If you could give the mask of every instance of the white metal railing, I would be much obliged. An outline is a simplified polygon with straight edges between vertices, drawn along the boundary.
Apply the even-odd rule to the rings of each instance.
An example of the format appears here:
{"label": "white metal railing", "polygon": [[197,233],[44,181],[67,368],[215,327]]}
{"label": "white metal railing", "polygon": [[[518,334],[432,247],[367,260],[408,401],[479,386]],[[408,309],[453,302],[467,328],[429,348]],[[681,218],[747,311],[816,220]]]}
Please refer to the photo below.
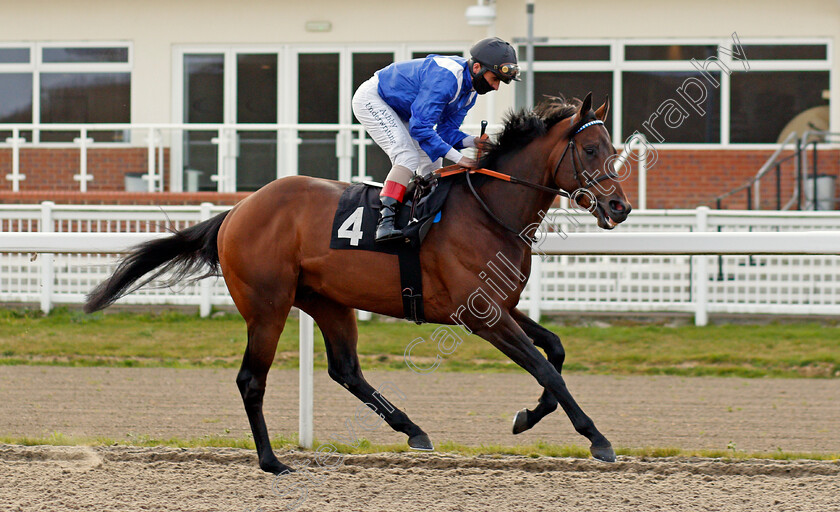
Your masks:
{"label": "white metal railing", "polygon": [[[840,314],[840,249],[833,245],[840,221],[840,212],[715,211],[702,209],[692,210],[651,210],[636,212],[613,232],[599,234],[603,248],[582,254],[557,233],[536,247],[531,279],[519,305],[536,318],[546,311],[670,311],[694,313],[700,322],[710,313]],[[152,236],[162,236],[170,229],[182,229],[227,209],[207,203],[197,206],[89,206],[57,205],[47,202],[37,205],[0,205],[0,302],[35,302],[48,312],[54,303],[83,303],[85,294],[113,271],[119,249]],[[232,305],[223,281],[208,279],[173,289],[145,287],[121,300],[125,304],[181,304],[198,306],[206,316],[214,305]],[[554,212],[549,213],[548,222],[568,236],[581,244],[599,230],[590,214]],[[758,234],[768,234],[774,246],[759,246]],[[702,239],[707,251],[703,253],[686,245]],[[701,237],[681,238],[693,232],[708,232]]]}
{"label": "white metal railing", "polygon": [[[216,169],[209,179],[216,183],[216,192],[235,192],[237,188],[237,159],[239,155],[239,132],[273,132],[277,138],[277,161],[276,178],[298,173],[298,151],[303,139],[298,136],[300,132],[334,132],[336,140],[335,156],[338,161],[337,180],[349,182],[372,179],[367,173],[367,147],[374,143],[360,124],[291,124],[269,123],[258,124],[210,123],[195,124],[173,123],[23,124],[0,124],[0,132],[10,131],[12,136],[0,142],[0,148],[10,148],[12,154],[10,171],[4,178],[12,184],[12,191],[19,192],[21,182],[27,178],[21,167],[20,151],[29,148],[71,147],[79,149],[78,171],[72,178],[79,183],[79,190],[84,193],[96,178],[88,168],[88,150],[99,148],[145,147],[147,152],[146,172],[141,176],[149,193],[167,189],[163,179],[165,172],[164,149],[171,148],[169,191],[179,192],[184,190],[184,173],[188,172],[182,160],[184,155],[183,136],[184,132],[209,132],[212,136],[208,143],[216,146]],[[632,159],[638,163],[640,208],[644,208],[646,195],[646,145],[642,135],[638,134],[623,147],[619,163],[626,161],[631,151],[637,151],[640,157]],[[71,142],[44,142],[34,135],[42,131],[79,133]],[[97,142],[89,135],[98,131],[123,132],[124,142]],[[37,142],[28,141],[20,135],[24,132],[32,132]],[[465,130],[474,132],[478,130],[478,125],[464,125]],[[500,130],[502,125],[490,125],[489,133]],[[355,170],[352,164],[356,157]]]}
{"label": "white metal railing", "polygon": [[[614,165],[614,170],[620,174],[623,178],[623,169],[625,164],[630,157],[637,161],[638,183],[638,198],[636,208],[638,210],[643,210],[647,209],[647,184],[648,154],[647,150],[648,142],[643,134],[636,132],[625,144],[619,156]],[[637,151],[638,157],[632,157],[632,151]]]}

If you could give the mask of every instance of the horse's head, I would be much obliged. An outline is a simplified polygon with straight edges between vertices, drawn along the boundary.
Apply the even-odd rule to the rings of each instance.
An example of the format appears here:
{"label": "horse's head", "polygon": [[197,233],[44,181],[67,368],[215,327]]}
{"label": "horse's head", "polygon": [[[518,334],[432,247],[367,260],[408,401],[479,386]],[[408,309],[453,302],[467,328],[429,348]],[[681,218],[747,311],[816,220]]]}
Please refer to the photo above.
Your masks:
{"label": "horse's head", "polygon": [[570,194],[573,201],[589,211],[597,218],[599,227],[610,230],[626,219],[631,210],[631,205],[627,199],[613,165],[617,155],[609,134],[604,123],[609,110],[609,99],[595,111],[592,110],[592,94],[588,93],[576,113],[557,127],[561,132],[556,159],[551,162],[549,172],[553,172],[552,181],[554,185]]}

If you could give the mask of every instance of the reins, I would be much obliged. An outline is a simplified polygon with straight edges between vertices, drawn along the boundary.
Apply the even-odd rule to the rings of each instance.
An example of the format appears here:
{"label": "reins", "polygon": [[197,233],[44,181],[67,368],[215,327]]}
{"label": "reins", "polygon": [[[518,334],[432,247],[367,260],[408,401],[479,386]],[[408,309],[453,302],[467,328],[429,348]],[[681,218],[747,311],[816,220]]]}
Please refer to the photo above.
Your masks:
{"label": "reins", "polygon": [[[483,168],[471,169],[454,164],[437,170],[434,174],[441,178],[458,174],[465,173],[466,182],[472,194],[488,215],[497,223],[510,232],[522,236],[522,230],[517,230],[509,226],[495,214],[480,196],[472,184],[470,176],[475,173],[482,174],[497,179],[515,184],[523,185],[540,191],[550,193],[554,196],[559,195],[571,199],[574,195],[562,189],[548,187],[492,170]],[[584,173],[585,182],[582,182],[578,170],[578,163],[580,159],[574,137],[589,126],[605,124],[600,120],[595,120],[584,124],[577,129],[570,139],[555,167],[552,175],[556,175],[568,151],[572,148],[572,160],[575,179],[582,189],[588,189],[607,179],[613,179],[619,177],[613,172],[607,171],[604,175],[592,180]],[[529,237],[533,243],[537,240],[533,237]]]}

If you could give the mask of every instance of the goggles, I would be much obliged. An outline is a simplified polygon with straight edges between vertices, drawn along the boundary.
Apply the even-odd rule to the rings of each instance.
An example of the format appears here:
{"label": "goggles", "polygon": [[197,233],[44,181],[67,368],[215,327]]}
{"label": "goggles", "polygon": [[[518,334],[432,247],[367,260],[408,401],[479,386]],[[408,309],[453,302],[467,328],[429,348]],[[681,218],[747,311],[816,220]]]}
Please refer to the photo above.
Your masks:
{"label": "goggles", "polygon": [[520,69],[517,63],[502,63],[504,64],[489,66],[484,66],[494,73],[501,80],[509,84],[511,80],[520,81],[519,75]]}

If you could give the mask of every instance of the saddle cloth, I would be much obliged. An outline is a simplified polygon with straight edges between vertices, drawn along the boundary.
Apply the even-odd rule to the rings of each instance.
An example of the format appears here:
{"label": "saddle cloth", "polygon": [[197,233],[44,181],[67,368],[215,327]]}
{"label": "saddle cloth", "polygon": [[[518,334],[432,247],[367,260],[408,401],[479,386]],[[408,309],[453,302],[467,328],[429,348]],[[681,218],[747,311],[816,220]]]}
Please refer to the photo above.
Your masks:
{"label": "saddle cloth", "polygon": [[[397,255],[405,244],[397,240],[385,243],[375,244],[374,240],[381,204],[379,199],[382,183],[364,182],[351,185],[342,193],[333,221],[330,244],[331,249],[346,249],[374,251]],[[408,245],[418,249],[433,223],[439,222],[441,218],[441,210],[454,180],[437,178],[431,185],[430,191],[415,201],[414,192],[419,185],[412,183],[406,193],[407,201],[400,207],[395,224],[403,231]]]}

